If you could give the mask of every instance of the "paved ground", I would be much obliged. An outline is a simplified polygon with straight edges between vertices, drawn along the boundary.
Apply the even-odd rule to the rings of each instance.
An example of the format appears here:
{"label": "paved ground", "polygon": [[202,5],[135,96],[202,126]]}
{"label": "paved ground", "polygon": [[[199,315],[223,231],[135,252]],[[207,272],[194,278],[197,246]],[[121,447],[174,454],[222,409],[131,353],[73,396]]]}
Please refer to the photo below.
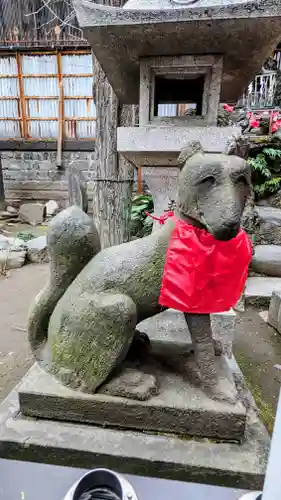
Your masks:
{"label": "paved ground", "polygon": [[[35,265],[26,265],[20,269],[12,271],[8,278],[0,277],[0,319],[1,323],[0,334],[0,401],[8,394],[26,372],[33,362],[27,341],[26,322],[29,306],[46,281],[48,273],[48,265]],[[260,408],[262,417],[270,431],[273,424],[276,405],[281,384],[281,372],[274,368],[274,364],[281,364],[281,337],[260,318],[257,309],[250,308],[238,318],[235,351],[236,357],[248,382],[254,396]]]}
{"label": "paved ground", "polygon": [[32,363],[32,357],[29,351],[27,339],[26,322],[29,307],[36,295],[40,290],[47,279],[48,269],[48,265],[30,265],[11,271],[8,278],[0,277],[0,381],[0,401],[4,398],[17,383],[26,372]]}

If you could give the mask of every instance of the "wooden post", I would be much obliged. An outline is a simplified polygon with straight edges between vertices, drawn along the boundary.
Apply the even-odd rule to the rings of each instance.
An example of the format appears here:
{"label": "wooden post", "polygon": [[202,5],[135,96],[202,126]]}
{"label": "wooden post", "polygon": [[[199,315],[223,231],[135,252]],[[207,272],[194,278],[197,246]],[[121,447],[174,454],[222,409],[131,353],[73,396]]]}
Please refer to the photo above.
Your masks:
{"label": "wooden post", "polygon": [[24,88],[23,78],[22,67],[22,58],[21,54],[17,52],[16,57],[18,73],[19,83],[20,106],[21,114],[21,134],[24,139],[28,139],[28,127],[26,113],[25,99]]}
{"label": "wooden post", "polygon": [[140,167],[138,167],[138,179],[137,188],[137,192],[139,195],[143,194],[143,190],[142,177],[142,168]]}
{"label": "wooden post", "polygon": [[[93,93],[95,101],[97,118],[96,123],[95,168],[92,174],[93,188],[93,217],[100,235],[101,243],[103,248],[122,243],[129,240],[129,222],[134,176],[134,167],[117,154],[117,127],[120,123],[127,127],[134,119],[131,106],[125,106],[120,110],[118,100],[103,71],[97,60],[93,56],[94,66],[94,86]],[[116,0],[103,0],[104,3],[118,6]],[[120,7],[125,2],[120,1]]]}
{"label": "wooden post", "polygon": [[63,130],[63,86],[62,82],[59,82],[59,94],[58,113],[59,111],[58,122],[59,127],[58,131],[57,150],[57,155],[56,164],[57,168],[61,168],[62,164],[62,150]]}
{"label": "wooden post", "polygon": [[5,197],[4,182],[3,177],[2,162],[2,158],[0,153],[0,210],[4,210],[5,208]]}
{"label": "wooden post", "polygon": [[58,106],[58,123],[59,127],[58,130],[57,153],[57,157],[56,164],[58,168],[62,168],[62,145],[64,129],[64,97],[63,90],[62,67],[62,57],[60,52],[58,52],[57,55],[58,80],[59,99]]}

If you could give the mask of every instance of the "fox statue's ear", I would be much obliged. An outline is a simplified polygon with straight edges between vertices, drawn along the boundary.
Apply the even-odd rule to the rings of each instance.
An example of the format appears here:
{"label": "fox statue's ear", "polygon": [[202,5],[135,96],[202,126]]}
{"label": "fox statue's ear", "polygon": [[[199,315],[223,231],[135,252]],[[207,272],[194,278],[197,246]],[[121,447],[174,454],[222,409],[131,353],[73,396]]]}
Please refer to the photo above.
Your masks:
{"label": "fox statue's ear", "polygon": [[200,152],[202,153],[204,152],[202,147],[199,141],[193,141],[183,148],[179,155],[178,159],[178,163],[181,169],[183,167],[187,160],[193,156],[195,154]]}

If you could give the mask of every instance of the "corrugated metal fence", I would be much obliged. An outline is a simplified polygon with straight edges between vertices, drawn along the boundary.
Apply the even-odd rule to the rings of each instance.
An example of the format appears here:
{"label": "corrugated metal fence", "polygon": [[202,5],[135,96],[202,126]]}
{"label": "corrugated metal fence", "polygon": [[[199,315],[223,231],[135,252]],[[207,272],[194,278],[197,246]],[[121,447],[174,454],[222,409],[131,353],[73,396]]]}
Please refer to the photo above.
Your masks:
{"label": "corrugated metal fence", "polygon": [[[59,120],[63,120],[63,134],[66,139],[92,139],[95,135],[95,127],[96,113],[92,93],[93,75],[92,57],[90,51],[81,51],[81,52],[18,54],[0,57],[0,139],[14,138],[35,139],[43,139],[58,138]],[[62,84],[62,96],[59,95],[60,84]],[[58,106],[60,97],[62,101],[62,106]]]}

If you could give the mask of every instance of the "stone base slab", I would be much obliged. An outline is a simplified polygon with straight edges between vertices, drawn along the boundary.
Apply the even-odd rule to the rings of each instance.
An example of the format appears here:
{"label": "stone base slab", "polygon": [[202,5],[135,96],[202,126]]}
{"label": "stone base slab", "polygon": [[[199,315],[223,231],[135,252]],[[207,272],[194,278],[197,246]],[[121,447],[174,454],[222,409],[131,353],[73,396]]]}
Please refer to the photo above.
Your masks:
{"label": "stone base slab", "polygon": [[265,277],[249,277],[246,282],[245,295],[245,301],[246,305],[253,305],[259,307],[269,307],[270,301],[273,291],[281,291],[281,278]]}
{"label": "stone base slab", "polygon": [[[147,401],[140,401],[111,395],[101,392],[92,395],[74,390],[62,385],[58,380],[35,364],[24,378],[19,387],[20,410],[24,416],[69,421],[118,428],[122,428],[153,432],[166,432],[186,436],[198,436],[217,439],[241,441],[244,437],[246,418],[246,411],[244,406],[239,400],[234,404],[213,400],[206,396],[202,390],[194,385],[185,377],[171,369],[167,369],[151,366],[153,372],[159,384],[159,394],[151,396]],[[228,395],[233,389],[234,382],[230,378],[230,370],[222,358],[217,359],[217,367],[224,392]]]}
{"label": "stone base slab", "polygon": [[205,439],[204,440],[180,439],[172,435],[155,435],[138,432],[108,429],[93,426],[21,417],[19,413],[18,390],[14,390],[0,406],[0,457],[5,458],[87,468],[100,467],[107,467],[123,473],[194,482],[254,490],[262,490],[268,449],[268,437],[266,431],[253,412],[248,415],[246,437],[243,444],[219,443]]}

